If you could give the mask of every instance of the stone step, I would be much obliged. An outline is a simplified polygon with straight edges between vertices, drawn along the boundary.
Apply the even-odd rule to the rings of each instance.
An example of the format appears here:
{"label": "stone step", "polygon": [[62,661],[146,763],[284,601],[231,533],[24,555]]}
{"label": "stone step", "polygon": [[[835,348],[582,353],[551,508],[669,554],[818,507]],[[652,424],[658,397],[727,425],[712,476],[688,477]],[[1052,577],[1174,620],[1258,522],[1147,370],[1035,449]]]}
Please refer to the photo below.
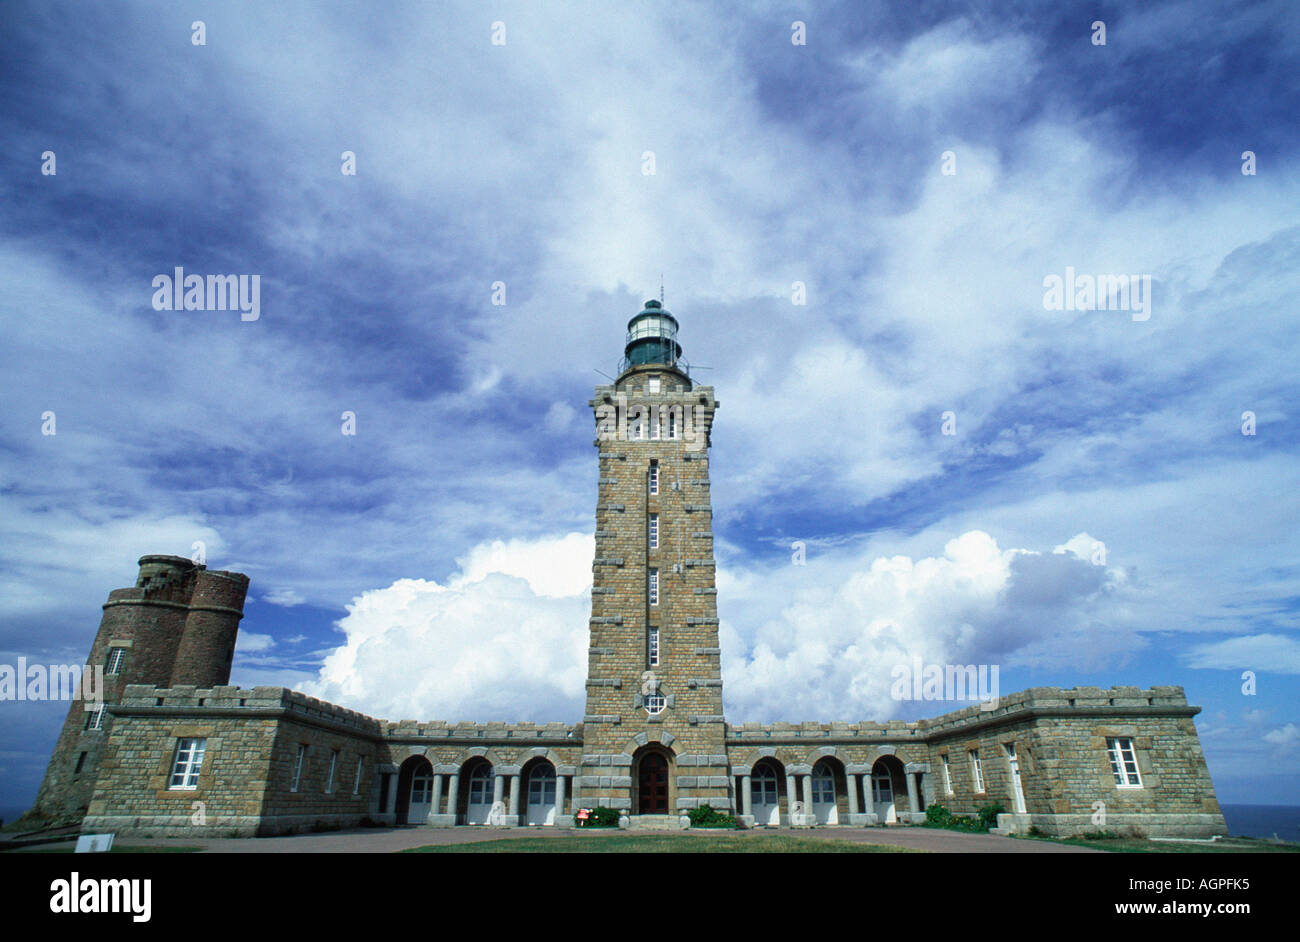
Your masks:
{"label": "stone step", "polygon": [[635,815],[629,817],[629,830],[680,830],[679,815]]}

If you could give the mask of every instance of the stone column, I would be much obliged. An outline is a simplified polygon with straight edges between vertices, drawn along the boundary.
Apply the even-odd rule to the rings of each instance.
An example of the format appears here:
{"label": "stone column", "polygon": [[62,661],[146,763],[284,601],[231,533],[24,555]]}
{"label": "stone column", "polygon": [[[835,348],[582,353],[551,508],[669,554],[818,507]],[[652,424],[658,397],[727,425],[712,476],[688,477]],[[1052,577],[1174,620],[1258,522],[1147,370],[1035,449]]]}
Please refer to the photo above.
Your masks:
{"label": "stone column", "polygon": [[441,802],[443,783],[443,775],[440,773],[435,773],[433,780],[433,787],[431,801],[432,814],[437,815]]}
{"label": "stone column", "polygon": [[806,774],[802,776],[802,788],[805,810],[805,814],[811,819],[813,815],[812,774]]}
{"label": "stone column", "polygon": [[914,814],[919,814],[919,805],[917,791],[916,773],[905,775],[905,779],[909,803],[909,810]]}
{"label": "stone column", "polygon": [[795,774],[787,773],[786,778],[787,804],[787,808],[789,815],[789,822],[790,826],[795,826],[796,821],[795,816],[795,805],[798,799]]}
{"label": "stone column", "polygon": [[556,799],[555,822],[555,826],[563,826],[562,821],[564,817],[565,803],[566,777],[562,775],[556,775]]}
{"label": "stone column", "polygon": [[521,775],[517,773],[509,776],[510,780],[509,807],[508,814],[516,818],[516,824],[519,813],[519,804],[521,784]]}
{"label": "stone column", "polygon": [[860,811],[859,796],[859,780],[858,775],[846,773],[846,782],[848,790],[848,805],[850,815],[857,815]]}
{"label": "stone column", "polygon": [[398,784],[400,776],[397,772],[389,775],[387,806],[392,814],[396,815],[397,811],[397,800]]}
{"label": "stone column", "polygon": [[446,808],[446,814],[453,817],[453,825],[455,822],[455,816],[457,813],[457,807],[459,788],[459,773],[454,773],[450,775],[448,789]]}
{"label": "stone column", "polygon": [[493,804],[496,805],[504,802],[504,796],[505,776],[499,772],[494,773],[494,781]]}
{"label": "stone column", "polygon": [[745,774],[741,776],[741,794],[742,814],[746,816],[752,816],[752,780],[750,774]]}

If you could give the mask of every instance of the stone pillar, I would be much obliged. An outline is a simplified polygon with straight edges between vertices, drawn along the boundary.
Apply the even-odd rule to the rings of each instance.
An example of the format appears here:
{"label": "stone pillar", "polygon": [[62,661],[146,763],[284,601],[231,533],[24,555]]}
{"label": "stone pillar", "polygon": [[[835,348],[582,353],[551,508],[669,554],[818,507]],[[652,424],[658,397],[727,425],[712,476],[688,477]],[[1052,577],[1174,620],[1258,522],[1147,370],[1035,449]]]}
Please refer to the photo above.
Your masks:
{"label": "stone pillar", "polygon": [[443,781],[443,775],[440,773],[435,773],[433,779],[431,805],[434,814],[436,815],[441,804]]}
{"label": "stone pillar", "polygon": [[810,819],[813,815],[813,805],[812,778],[811,774],[806,774],[802,776],[802,789],[805,813]]}
{"label": "stone pillar", "polygon": [[493,805],[504,803],[504,796],[505,776],[498,771],[494,776]]}
{"label": "stone pillar", "polygon": [[920,812],[918,799],[917,788],[916,773],[905,775],[910,812],[917,815]]}
{"label": "stone pillar", "polygon": [[389,775],[387,806],[395,816],[397,812],[397,800],[398,784],[400,776],[397,772]]}
{"label": "stone pillar", "polygon": [[742,814],[748,816],[752,816],[752,780],[750,774],[745,774],[741,776],[742,798]]}
{"label": "stone pillar", "polygon": [[510,782],[509,805],[507,825],[519,825],[519,806],[521,783],[521,777],[520,773],[510,774]]}
{"label": "stone pillar", "polygon": [[555,826],[564,826],[565,812],[565,805],[566,777],[563,775],[556,775],[556,797]]}
{"label": "stone pillar", "polygon": [[850,815],[855,815],[860,812],[859,795],[859,782],[857,774],[846,774],[846,783],[848,790],[848,806]]}
{"label": "stone pillar", "polygon": [[459,773],[452,773],[449,780],[446,809],[446,814],[452,816],[454,825],[457,812],[457,807],[459,788]]}
{"label": "stone pillar", "polygon": [[787,773],[786,780],[788,822],[791,827],[796,825],[795,807],[798,797],[795,776],[791,773]]}

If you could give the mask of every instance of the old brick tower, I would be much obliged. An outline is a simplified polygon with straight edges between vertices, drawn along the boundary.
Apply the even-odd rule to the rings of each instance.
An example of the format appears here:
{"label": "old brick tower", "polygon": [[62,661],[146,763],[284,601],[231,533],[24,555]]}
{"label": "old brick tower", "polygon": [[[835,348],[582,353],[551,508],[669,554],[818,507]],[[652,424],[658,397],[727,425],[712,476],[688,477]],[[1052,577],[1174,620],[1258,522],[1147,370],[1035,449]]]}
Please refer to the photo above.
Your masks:
{"label": "old brick tower", "polygon": [[187,558],[168,555],[148,555],[140,558],[136,586],[111,591],[86,663],[86,671],[103,670],[102,702],[73,700],[34,805],[28,815],[57,822],[80,820],[89,805],[114,719],[114,711],[128,685],[143,684],[170,687],[185,684],[208,687],[228,684],[239,624],[249,582],[244,574],[209,570]]}
{"label": "old brick tower", "polygon": [[694,385],[681,358],[676,319],[653,299],[629,322],[625,353],[615,384],[597,387],[594,400],[600,463],[582,776],[584,802],[628,811],[632,815],[668,815],[707,803],[725,808],[729,799],[722,699],[708,460],[709,437],[716,404],[711,387]]}

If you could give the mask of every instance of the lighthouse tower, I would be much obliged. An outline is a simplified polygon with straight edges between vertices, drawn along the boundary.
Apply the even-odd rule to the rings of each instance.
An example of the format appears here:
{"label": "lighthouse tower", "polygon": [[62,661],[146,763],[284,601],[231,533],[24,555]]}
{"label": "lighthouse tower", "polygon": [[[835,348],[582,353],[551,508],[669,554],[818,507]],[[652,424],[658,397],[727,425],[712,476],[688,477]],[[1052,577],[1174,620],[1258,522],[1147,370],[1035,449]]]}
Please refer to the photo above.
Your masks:
{"label": "lighthouse tower", "polygon": [[577,785],[582,806],[618,808],[633,816],[677,815],[705,803],[722,810],[731,808],[723,719],[709,475],[709,443],[716,402],[711,387],[694,384],[682,355],[676,318],[652,299],[628,323],[624,354],[615,383],[597,387],[590,403],[596,415],[599,468],[587,696],[583,730],[584,755]]}

